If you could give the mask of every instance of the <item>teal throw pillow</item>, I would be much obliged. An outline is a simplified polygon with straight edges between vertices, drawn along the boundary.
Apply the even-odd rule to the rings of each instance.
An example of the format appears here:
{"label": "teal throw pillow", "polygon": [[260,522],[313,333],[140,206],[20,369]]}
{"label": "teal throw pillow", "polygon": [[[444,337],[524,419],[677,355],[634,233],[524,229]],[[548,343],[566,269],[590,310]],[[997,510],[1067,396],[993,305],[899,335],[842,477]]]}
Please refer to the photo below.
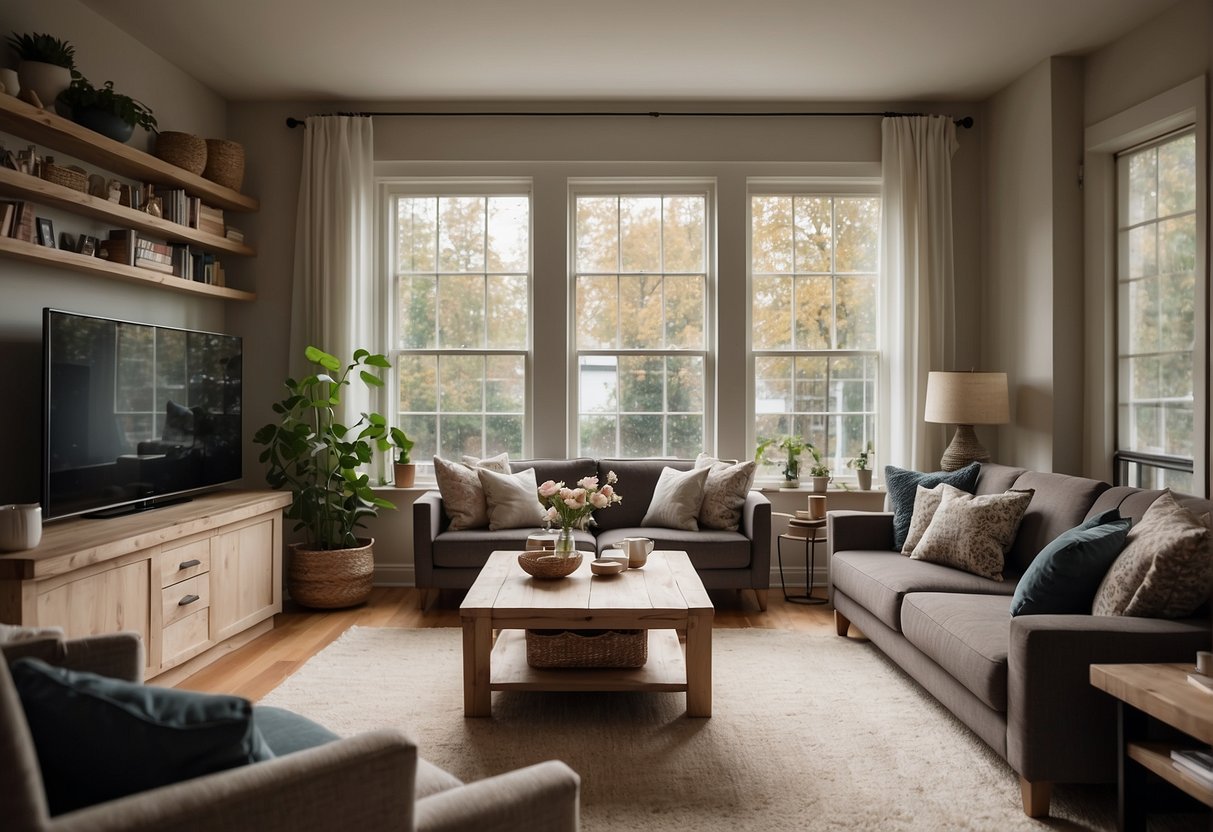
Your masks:
{"label": "teal throw pillow", "polygon": [[273,757],[253,724],[251,702],[242,698],[154,687],[51,666],[39,660],[28,658],[13,662],[10,669],[33,739],[52,816],[150,789]]}
{"label": "teal throw pillow", "polygon": [[1120,518],[1119,512],[1113,509],[1091,518],[1080,525],[1061,534],[1044,548],[1031,563],[1016,587],[1010,610],[1012,616],[1043,614],[1089,614],[1100,583],[1127,543],[1127,536],[1132,520]]}
{"label": "teal throw pillow", "polygon": [[975,491],[980,470],[980,463],[974,462],[963,468],[950,472],[941,472],[926,473],[903,469],[890,465],[885,467],[886,489],[893,512],[894,536],[894,549],[899,552],[903,549],[913,514],[916,492],[919,485],[929,489],[941,483],[945,483],[973,495]]}

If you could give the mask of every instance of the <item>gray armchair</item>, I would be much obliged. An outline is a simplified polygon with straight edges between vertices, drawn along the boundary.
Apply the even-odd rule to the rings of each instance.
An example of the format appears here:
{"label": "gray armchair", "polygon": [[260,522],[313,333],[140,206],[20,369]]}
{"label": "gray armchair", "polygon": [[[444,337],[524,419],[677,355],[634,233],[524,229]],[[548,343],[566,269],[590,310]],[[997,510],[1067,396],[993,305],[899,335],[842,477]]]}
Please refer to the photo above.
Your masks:
{"label": "gray armchair", "polygon": [[[291,716],[309,726],[310,741],[320,743],[265,761],[201,777],[50,817],[34,745],[7,663],[28,655],[55,665],[140,682],[143,667],[142,648],[137,634],[123,633],[65,641],[52,634],[0,643],[6,661],[0,662],[0,767],[8,781],[0,793],[0,816],[9,832],[148,830],[257,832],[347,829],[441,832],[522,832],[526,830],[577,831],[579,822],[579,778],[568,766],[553,760],[466,785],[417,756],[417,747],[399,730],[381,730],[343,739],[286,712],[266,722],[266,737],[272,749],[276,743],[271,731],[290,731]],[[299,736],[278,737],[286,748],[299,748]]]}

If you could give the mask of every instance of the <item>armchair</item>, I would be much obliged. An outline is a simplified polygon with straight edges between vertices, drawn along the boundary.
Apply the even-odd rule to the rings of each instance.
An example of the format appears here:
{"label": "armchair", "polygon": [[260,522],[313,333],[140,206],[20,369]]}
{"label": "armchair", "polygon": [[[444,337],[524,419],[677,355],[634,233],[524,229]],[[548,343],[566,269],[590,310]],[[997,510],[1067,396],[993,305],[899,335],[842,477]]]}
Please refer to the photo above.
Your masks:
{"label": "armchair", "polygon": [[347,829],[440,832],[520,832],[524,830],[577,831],[580,778],[562,762],[550,761],[466,785],[417,756],[417,747],[399,730],[381,730],[343,739],[300,716],[276,709],[254,708],[254,718],[271,749],[280,755],[274,759],[216,773],[50,817],[35,749],[7,663],[28,655],[52,664],[136,682],[141,681],[143,663],[141,642],[135,633],[121,633],[66,641],[55,635],[0,642],[5,661],[0,661],[0,768],[10,781],[0,791],[0,817],[10,832],[68,832],[72,830],[147,830],[260,832]]}

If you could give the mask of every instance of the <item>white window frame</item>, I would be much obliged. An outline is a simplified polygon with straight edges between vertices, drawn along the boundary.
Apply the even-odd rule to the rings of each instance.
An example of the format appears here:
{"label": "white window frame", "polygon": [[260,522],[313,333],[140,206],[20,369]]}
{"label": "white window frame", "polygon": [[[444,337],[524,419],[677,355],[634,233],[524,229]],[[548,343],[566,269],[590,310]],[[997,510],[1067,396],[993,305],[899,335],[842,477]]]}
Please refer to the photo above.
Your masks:
{"label": "white window frame", "polygon": [[[870,466],[875,470],[881,451],[880,445],[882,412],[881,367],[886,360],[881,350],[878,332],[877,346],[870,350],[795,349],[779,350],[756,349],[753,343],[753,292],[754,288],[752,199],[757,196],[812,196],[831,197],[868,196],[881,197],[881,181],[879,177],[817,176],[813,177],[753,177],[748,179],[745,198],[746,272],[746,334],[748,347],[747,368],[747,445],[756,449],[758,440],[756,429],[756,358],[766,356],[782,356],[792,358],[807,356],[839,357],[875,355],[877,363],[874,397],[873,434],[874,453],[869,457]],[[877,251],[877,306],[875,317],[879,323],[881,306],[887,302],[883,295],[886,282],[880,276],[880,257]],[[831,472],[834,480],[857,481],[851,469]],[[781,479],[760,469],[760,482],[771,484]],[[802,472],[807,471],[807,465],[802,467]]]}
{"label": "white window frame", "polygon": [[[379,224],[381,238],[376,250],[382,263],[378,271],[384,278],[378,282],[378,302],[386,317],[382,321],[385,343],[384,353],[392,363],[387,383],[381,392],[380,410],[389,415],[389,423],[395,425],[399,418],[399,377],[396,369],[400,356],[408,354],[442,355],[519,355],[523,357],[525,374],[522,449],[523,458],[530,455],[533,435],[534,315],[534,222],[535,203],[533,182],[528,178],[502,177],[419,177],[378,177],[377,182],[381,220]],[[525,196],[529,202],[528,223],[527,322],[525,346],[520,349],[403,348],[399,346],[395,214],[393,207],[396,199],[402,197],[442,197],[446,196]],[[413,458],[418,467],[418,479],[425,483],[433,483],[433,466],[429,461]]]}
{"label": "white window frame", "polygon": [[[569,393],[568,418],[569,456],[580,455],[580,358],[584,355],[616,356],[626,354],[663,356],[702,355],[704,368],[702,448],[709,451],[715,433],[716,401],[717,258],[716,254],[717,194],[715,178],[679,178],[572,178],[568,180],[566,207],[568,218],[567,296],[568,366],[567,382]],[[660,349],[632,350],[581,350],[577,349],[576,292],[576,200],[582,196],[675,196],[680,195],[703,196],[705,201],[705,310],[703,350]]]}

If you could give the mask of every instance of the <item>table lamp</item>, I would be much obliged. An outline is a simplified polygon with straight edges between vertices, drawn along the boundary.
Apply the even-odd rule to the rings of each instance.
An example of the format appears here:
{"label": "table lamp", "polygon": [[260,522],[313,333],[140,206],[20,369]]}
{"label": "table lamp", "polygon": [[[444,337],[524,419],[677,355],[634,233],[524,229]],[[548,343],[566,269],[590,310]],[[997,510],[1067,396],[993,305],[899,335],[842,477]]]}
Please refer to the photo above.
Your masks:
{"label": "table lamp", "polygon": [[956,425],[956,433],[941,459],[941,468],[945,471],[957,470],[974,461],[989,462],[989,454],[977,439],[973,426],[979,424],[1003,424],[1009,422],[1008,387],[1006,373],[952,372],[929,372],[924,416],[925,422]]}

